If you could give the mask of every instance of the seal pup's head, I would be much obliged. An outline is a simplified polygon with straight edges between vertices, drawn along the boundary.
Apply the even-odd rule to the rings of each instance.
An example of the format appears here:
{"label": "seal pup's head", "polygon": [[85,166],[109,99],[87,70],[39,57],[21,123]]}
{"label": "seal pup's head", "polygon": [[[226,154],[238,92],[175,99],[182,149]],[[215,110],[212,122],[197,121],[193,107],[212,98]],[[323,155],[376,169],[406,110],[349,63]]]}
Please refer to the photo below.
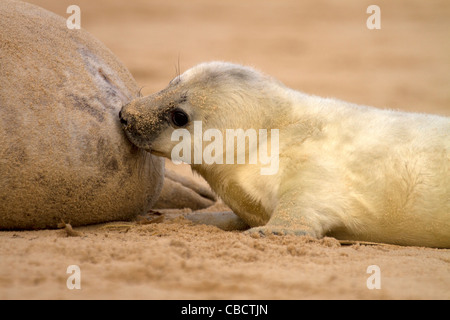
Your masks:
{"label": "seal pup's head", "polygon": [[175,129],[183,128],[194,134],[194,121],[202,121],[203,131],[212,128],[222,130],[240,128],[244,129],[251,128],[272,128],[273,113],[281,113],[286,100],[280,98],[285,91],[283,86],[280,82],[251,68],[235,64],[222,62],[210,62],[200,64],[188,70],[181,75],[174,78],[165,89],[152,95],[135,99],[123,107],[120,113],[120,120],[128,138],[135,145],[156,155],[170,158],[172,149],[178,142],[171,139],[172,134]]}

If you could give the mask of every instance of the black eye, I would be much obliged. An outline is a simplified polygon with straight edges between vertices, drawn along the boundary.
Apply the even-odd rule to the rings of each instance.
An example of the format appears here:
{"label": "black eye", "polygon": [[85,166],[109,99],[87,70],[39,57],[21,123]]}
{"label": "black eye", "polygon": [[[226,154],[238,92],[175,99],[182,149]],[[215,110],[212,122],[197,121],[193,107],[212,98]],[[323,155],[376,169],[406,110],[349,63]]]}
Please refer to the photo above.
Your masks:
{"label": "black eye", "polygon": [[185,126],[189,121],[189,117],[188,116],[184,111],[180,110],[173,110],[171,114],[171,119],[172,123],[176,126],[181,127]]}

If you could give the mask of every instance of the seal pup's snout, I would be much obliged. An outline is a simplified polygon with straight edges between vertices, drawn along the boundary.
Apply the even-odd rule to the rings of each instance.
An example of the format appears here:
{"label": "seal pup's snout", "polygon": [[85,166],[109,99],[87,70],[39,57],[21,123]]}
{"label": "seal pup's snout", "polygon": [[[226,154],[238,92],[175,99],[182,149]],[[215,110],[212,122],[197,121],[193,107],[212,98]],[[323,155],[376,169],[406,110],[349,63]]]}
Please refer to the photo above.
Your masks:
{"label": "seal pup's snout", "polygon": [[[167,122],[168,115],[166,111],[159,108],[157,103],[152,95],[147,97],[139,98],[130,101],[128,104],[124,105],[118,115],[121,126],[130,142],[136,146],[145,150],[148,152],[156,153],[159,151],[153,148],[155,140],[158,140],[162,132],[169,126]],[[185,120],[178,114],[177,119],[181,122]],[[156,149],[162,149],[158,145]]]}
{"label": "seal pup's snout", "polygon": [[123,126],[127,126],[128,122],[122,115],[122,109],[119,113],[119,116],[120,122]]}
{"label": "seal pup's snout", "polygon": [[144,146],[143,142],[145,134],[144,129],[139,127],[136,117],[139,117],[139,113],[138,113],[133,106],[133,102],[130,102],[122,107],[118,115],[121,126],[124,131],[126,136],[127,136],[128,140],[136,146],[147,150],[149,146],[148,141]]}

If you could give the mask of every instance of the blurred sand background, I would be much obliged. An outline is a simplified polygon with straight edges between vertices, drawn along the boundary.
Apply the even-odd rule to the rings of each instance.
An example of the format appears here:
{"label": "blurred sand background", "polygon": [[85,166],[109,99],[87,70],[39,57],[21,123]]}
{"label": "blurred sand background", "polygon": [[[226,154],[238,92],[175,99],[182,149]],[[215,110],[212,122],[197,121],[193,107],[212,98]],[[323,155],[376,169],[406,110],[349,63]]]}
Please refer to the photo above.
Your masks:
{"label": "blurred sand background", "polygon": [[[219,1],[197,0],[187,1],[51,0],[32,0],[31,2],[65,17],[68,5],[77,4],[81,9],[81,26],[109,47],[129,69],[146,95],[162,89],[175,76],[178,62],[182,72],[201,61],[224,60],[250,65],[276,77],[290,87],[308,93],[377,107],[450,115],[450,1],[356,1],[318,0],[298,1],[242,0]],[[78,228],[82,236],[68,238],[63,230],[0,232],[0,299],[22,298],[27,299],[53,298],[70,299],[312,299],[450,299],[450,250],[382,245],[375,246],[355,245],[342,246],[334,239],[315,240],[288,236],[255,239],[238,232],[225,232],[214,227],[194,225],[180,217],[157,224],[141,225],[124,223]],[[73,263],[81,268],[81,290],[68,290],[66,268]],[[367,6],[377,4],[381,9],[381,30],[367,30]],[[368,290],[366,268],[371,265],[379,265],[382,284],[381,290]],[[190,176],[190,168],[177,168],[180,174]],[[223,208],[220,204],[205,211],[213,211]]]}

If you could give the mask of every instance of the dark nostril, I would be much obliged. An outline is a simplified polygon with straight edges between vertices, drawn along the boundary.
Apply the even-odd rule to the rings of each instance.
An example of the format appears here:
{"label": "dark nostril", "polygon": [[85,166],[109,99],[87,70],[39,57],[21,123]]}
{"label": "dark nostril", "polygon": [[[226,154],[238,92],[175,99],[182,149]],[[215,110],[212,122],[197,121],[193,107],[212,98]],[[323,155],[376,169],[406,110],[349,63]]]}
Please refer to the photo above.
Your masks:
{"label": "dark nostril", "polygon": [[122,111],[120,111],[119,114],[119,116],[121,124],[126,125],[127,125],[127,120],[122,117]]}

